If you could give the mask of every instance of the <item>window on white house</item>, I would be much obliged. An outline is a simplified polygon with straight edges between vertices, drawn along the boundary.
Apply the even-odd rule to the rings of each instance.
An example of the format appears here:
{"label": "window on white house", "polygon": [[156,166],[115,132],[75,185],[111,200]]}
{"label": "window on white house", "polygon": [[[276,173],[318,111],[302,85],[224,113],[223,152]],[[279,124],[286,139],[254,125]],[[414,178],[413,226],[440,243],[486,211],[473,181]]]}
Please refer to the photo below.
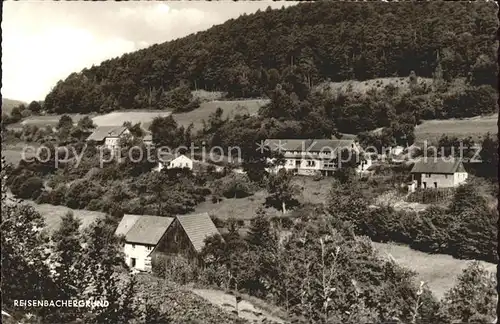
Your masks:
{"label": "window on white house", "polygon": [[449,178],[448,177],[448,175],[445,175],[445,179]]}
{"label": "window on white house", "polygon": [[427,175],[427,178],[430,178],[431,176],[431,174],[429,172]]}
{"label": "window on white house", "polygon": [[153,246],[147,246],[147,250],[149,251],[153,250]]}
{"label": "window on white house", "polygon": [[311,160],[308,160],[307,162],[307,166],[310,167],[314,167],[315,165],[315,161]]}
{"label": "window on white house", "polygon": [[132,244],[132,245],[133,250],[136,246],[135,244]]}

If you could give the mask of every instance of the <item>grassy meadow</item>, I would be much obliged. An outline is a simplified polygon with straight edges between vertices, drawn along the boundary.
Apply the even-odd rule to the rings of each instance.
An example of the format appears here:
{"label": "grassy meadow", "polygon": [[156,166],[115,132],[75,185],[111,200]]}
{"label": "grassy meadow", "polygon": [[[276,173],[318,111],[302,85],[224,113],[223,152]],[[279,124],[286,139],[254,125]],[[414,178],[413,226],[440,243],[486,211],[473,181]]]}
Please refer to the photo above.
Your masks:
{"label": "grassy meadow", "polygon": [[[417,279],[426,282],[430,288],[438,298],[442,298],[445,292],[455,285],[457,277],[467,265],[471,261],[455,259],[452,256],[440,254],[430,254],[413,250],[406,246],[389,243],[379,243],[373,242],[374,247],[380,252],[382,256],[391,257],[399,264],[416,272],[417,274]],[[487,270],[494,273],[496,272],[496,264],[481,261]]]}
{"label": "grassy meadow", "polygon": [[130,122],[133,124],[140,122],[144,127],[149,126],[153,119],[157,117],[165,117],[170,116],[171,112],[157,110],[159,111],[117,111],[102,115],[98,115],[92,118],[93,122],[98,126],[122,126],[124,122]]}
{"label": "grassy meadow", "polygon": [[[249,114],[254,115],[258,113],[259,108],[269,102],[269,100],[263,99],[250,99],[246,100],[222,101],[217,100],[205,101],[201,103],[199,108],[189,112],[183,113],[173,114],[175,120],[181,125],[187,127],[193,122],[195,130],[202,129],[202,120],[208,120],[209,115],[215,112],[218,107],[222,108],[224,112],[224,117],[232,118],[237,114]],[[102,115],[90,114],[67,114],[76,122],[86,116],[90,116],[97,126],[119,126],[128,121],[134,123],[140,122],[144,128],[148,128],[154,118],[159,116],[164,117],[169,116],[173,112],[156,110],[148,111],[135,110],[131,111],[116,111]],[[46,115],[42,116],[31,116],[16,124],[9,125],[8,128],[15,129],[27,125],[35,125],[39,127],[49,126],[54,127],[58,124],[59,120],[62,115]],[[207,97],[207,94],[199,94],[199,96]]]}
{"label": "grassy meadow", "polygon": [[97,219],[105,216],[105,213],[95,211],[70,209],[70,208],[63,206],[56,206],[48,204],[36,204],[35,202],[24,200],[24,202],[28,204],[33,206],[43,217],[45,221],[46,225],[46,229],[50,232],[58,229],[61,223],[61,217],[62,217],[69,212],[72,211],[75,217],[81,220],[81,229],[88,227],[91,223]]}
{"label": "grassy meadow", "polygon": [[[263,207],[267,196],[266,190],[259,190],[251,196],[243,198],[236,198],[225,199],[218,203],[214,203],[208,200],[198,205],[195,210],[195,213],[201,213],[206,212],[211,215],[223,220],[234,218],[240,220],[248,220],[256,217],[256,211],[259,207]],[[325,202],[331,186],[331,179],[326,178],[319,181],[314,181],[309,177],[303,176],[298,176],[293,179],[300,189],[300,193],[297,198],[300,203],[312,203],[316,204]],[[282,212],[272,208],[265,208],[266,215],[270,217],[278,216],[282,216]]]}
{"label": "grassy meadow", "polygon": [[431,120],[425,121],[421,124],[416,126],[415,130],[416,140],[419,141],[437,141],[443,134],[460,138],[471,136],[475,140],[477,140],[483,136],[488,132],[495,135],[498,131],[498,114],[487,116],[483,116],[461,119]]}
{"label": "grassy meadow", "polygon": [[187,127],[192,123],[193,123],[195,131],[201,129],[203,125],[201,121],[208,120],[209,115],[216,111],[219,106],[222,110],[223,108],[224,117],[232,118],[237,114],[244,114],[257,115],[259,108],[268,103],[270,100],[262,99],[250,99],[248,100],[222,101],[216,101],[202,102],[199,108],[189,112],[176,114],[173,115],[178,124]]}

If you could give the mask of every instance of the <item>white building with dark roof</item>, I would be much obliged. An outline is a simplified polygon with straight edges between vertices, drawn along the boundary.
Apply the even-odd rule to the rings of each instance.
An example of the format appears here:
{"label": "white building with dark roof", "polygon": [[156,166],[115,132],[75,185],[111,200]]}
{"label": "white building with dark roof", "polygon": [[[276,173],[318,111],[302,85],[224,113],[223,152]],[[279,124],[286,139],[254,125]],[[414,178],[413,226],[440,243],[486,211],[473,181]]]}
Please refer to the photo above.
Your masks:
{"label": "white building with dark roof", "polygon": [[115,235],[124,236],[125,242],[124,247],[125,261],[129,267],[135,269],[143,271],[151,271],[153,263],[157,256],[167,256],[172,255],[185,257],[190,260],[198,261],[199,254],[205,245],[205,239],[214,235],[220,234],[207,212],[198,214],[181,215],[174,218],[157,216],[125,214],[115,231]]}
{"label": "white building with dark roof", "polygon": [[452,158],[430,157],[428,158],[423,158],[416,162],[411,171],[412,181],[412,186],[409,191],[412,191],[417,188],[425,189],[430,188],[451,188],[456,187],[465,182],[468,177],[468,173],[464,167],[462,160]]}
{"label": "white building with dark roof", "polygon": [[98,126],[94,131],[86,140],[88,142],[95,142],[98,146],[102,146],[107,148],[111,150],[118,148],[119,144],[119,140],[130,133],[130,132],[126,127],[122,126]]}
{"label": "white building with dark roof", "polygon": [[129,267],[143,271],[147,271],[151,270],[151,261],[150,254],[162,238],[173,220],[173,218],[168,217],[141,215],[135,215],[125,214],[114,233],[117,235],[123,235],[125,239],[124,249],[125,261]]}
{"label": "white building with dark roof", "polygon": [[284,164],[274,168],[274,172],[282,168],[300,175],[313,175],[319,172],[325,175],[332,175],[335,170],[342,166],[342,161],[339,160],[340,153],[344,150],[348,150],[352,153],[350,157],[358,164],[357,171],[360,172],[365,171],[372,164],[370,159],[362,154],[363,150],[359,144],[353,139],[266,139],[265,146],[274,152],[281,153],[284,159]]}

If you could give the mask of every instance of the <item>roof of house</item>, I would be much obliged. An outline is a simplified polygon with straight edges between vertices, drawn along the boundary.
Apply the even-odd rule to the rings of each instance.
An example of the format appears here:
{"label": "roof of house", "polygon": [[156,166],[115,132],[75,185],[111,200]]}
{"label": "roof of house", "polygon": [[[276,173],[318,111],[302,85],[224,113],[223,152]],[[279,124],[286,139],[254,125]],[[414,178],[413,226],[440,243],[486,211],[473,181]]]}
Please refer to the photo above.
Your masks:
{"label": "roof of house", "polygon": [[117,234],[125,235],[126,242],[152,245],[156,245],[164,234],[172,222],[174,218],[167,217],[144,215],[124,215],[115,233]]}
{"label": "roof of house", "polygon": [[93,140],[94,141],[102,141],[107,137],[118,137],[123,134],[123,133],[127,128],[123,126],[98,126],[94,131],[87,139],[87,141]]}
{"label": "roof of house", "polygon": [[197,252],[201,252],[205,244],[205,239],[216,234],[220,234],[208,213],[204,212],[206,213],[197,214],[181,215],[176,217],[182,227],[190,240],[194,247]]}
{"label": "roof of house", "polygon": [[137,215],[125,214],[119,224],[115,232],[115,235],[126,235],[127,233],[130,229],[137,221],[141,216],[142,215]]}
{"label": "roof of house", "polygon": [[423,158],[416,162],[411,171],[411,173],[427,173],[448,174],[452,174],[456,172],[465,172],[461,159],[439,158]]}
{"label": "roof of house", "polygon": [[355,141],[352,139],[269,139],[265,142],[271,150],[291,151],[326,152],[331,151],[335,151],[339,148],[351,148]]}
{"label": "roof of house", "polygon": [[194,160],[184,154],[177,154],[175,157],[175,159],[186,159],[194,161]]}

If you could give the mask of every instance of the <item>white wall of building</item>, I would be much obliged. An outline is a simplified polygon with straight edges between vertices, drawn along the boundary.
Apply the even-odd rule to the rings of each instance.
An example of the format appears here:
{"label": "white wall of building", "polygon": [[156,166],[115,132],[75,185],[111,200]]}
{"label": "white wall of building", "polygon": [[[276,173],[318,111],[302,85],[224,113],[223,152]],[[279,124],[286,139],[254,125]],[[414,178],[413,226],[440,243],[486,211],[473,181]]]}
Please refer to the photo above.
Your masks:
{"label": "white wall of building", "polygon": [[193,160],[183,155],[181,155],[171,161],[168,165],[167,168],[171,169],[172,168],[189,168],[191,171],[193,168]]}
{"label": "white wall of building", "polygon": [[130,133],[131,132],[127,129],[126,128],[120,136],[118,136],[106,137],[105,139],[104,146],[109,149],[114,149],[118,147],[120,138],[124,136],[125,135],[129,135]]}
{"label": "white wall of building", "polygon": [[456,172],[454,175],[454,186],[458,186],[466,181],[468,177],[468,173],[466,172]]}
{"label": "white wall of building", "polygon": [[[421,175],[421,188],[436,188],[435,183],[437,183],[437,188],[444,188],[455,187],[455,175],[453,174],[427,174],[425,173]],[[426,183],[426,185],[423,184]]]}
{"label": "white wall of building", "polygon": [[141,244],[126,243],[124,247],[125,261],[128,266],[132,268],[132,259],[135,258],[135,266],[134,268],[139,270],[146,271],[150,270],[150,260],[149,255],[152,251],[154,247],[153,245],[149,245],[149,246]]}

